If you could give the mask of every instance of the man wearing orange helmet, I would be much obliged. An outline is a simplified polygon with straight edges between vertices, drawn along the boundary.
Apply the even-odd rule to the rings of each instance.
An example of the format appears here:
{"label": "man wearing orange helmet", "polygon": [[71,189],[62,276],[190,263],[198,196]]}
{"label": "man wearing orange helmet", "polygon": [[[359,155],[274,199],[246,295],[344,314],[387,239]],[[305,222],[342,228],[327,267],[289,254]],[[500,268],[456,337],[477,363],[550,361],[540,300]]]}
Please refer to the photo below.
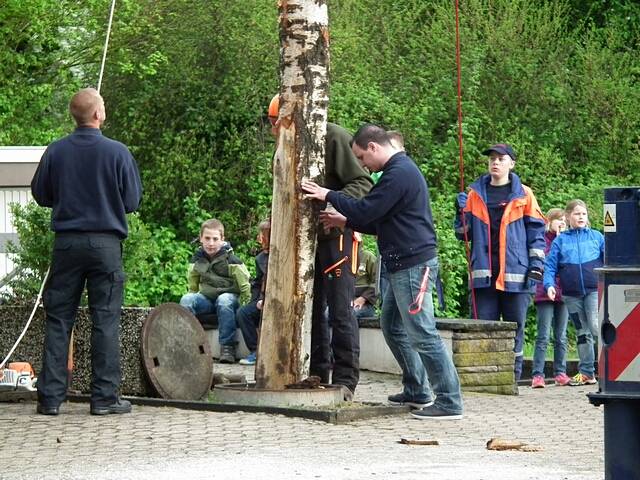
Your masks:
{"label": "man wearing orange helmet", "polygon": [[[350,228],[325,230],[319,227],[315,263],[314,294],[313,302],[310,374],[320,376],[322,383],[329,383],[331,367],[331,353],[333,353],[333,364],[332,383],[346,386],[351,392],[355,391],[359,378],[359,332],[358,325],[351,306],[355,293],[355,273],[351,267],[352,257],[353,232]],[[353,198],[363,198],[374,184],[353,153],[350,146],[352,135],[338,125],[328,122],[326,137],[324,186],[333,190],[337,190]],[[272,133],[277,134],[277,122],[279,115],[279,95],[275,95],[270,103],[268,114],[272,127]],[[350,260],[335,266],[339,261],[346,257]],[[325,305],[328,305],[328,319],[325,313]]]}
{"label": "man wearing orange helmet", "polygon": [[268,118],[270,123],[272,127],[272,134],[276,135],[277,130],[276,125],[279,115],[279,95],[275,95],[271,100],[268,109]]}

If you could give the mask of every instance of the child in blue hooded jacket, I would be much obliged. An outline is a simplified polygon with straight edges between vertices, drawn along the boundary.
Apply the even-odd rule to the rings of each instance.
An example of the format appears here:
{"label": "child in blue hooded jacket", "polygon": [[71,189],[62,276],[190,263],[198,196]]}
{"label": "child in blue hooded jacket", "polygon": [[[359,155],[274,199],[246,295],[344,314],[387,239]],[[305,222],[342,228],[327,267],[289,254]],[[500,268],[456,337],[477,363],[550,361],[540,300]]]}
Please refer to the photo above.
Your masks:
{"label": "child in blue hooded jacket", "polygon": [[589,228],[587,205],[581,200],[572,200],[566,205],[565,212],[570,229],[556,237],[546,258],[543,284],[549,298],[553,301],[557,293],[556,286],[556,278],[558,274],[564,300],[569,313],[569,317],[577,330],[577,346],[579,358],[579,372],[572,380],[571,385],[595,384],[594,359],[595,361],[594,345],[598,335],[598,309],[597,276],[594,269],[602,266],[604,257],[604,236],[598,231]]}

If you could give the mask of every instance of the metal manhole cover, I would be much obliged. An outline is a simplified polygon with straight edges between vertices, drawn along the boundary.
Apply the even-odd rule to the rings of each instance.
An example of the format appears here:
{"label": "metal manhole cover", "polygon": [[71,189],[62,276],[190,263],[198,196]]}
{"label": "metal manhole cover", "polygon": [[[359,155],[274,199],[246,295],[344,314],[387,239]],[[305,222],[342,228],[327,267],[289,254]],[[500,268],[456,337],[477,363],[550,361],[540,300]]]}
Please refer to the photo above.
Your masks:
{"label": "metal manhole cover", "polygon": [[213,376],[213,362],[211,350],[206,334],[198,320],[187,310],[175,303],[166,303],[155,308],[145,320],[142,330],[142,354],[144,367],[151,382],[162,398],[171,399],[198,400],[204,397],[210,389]]}

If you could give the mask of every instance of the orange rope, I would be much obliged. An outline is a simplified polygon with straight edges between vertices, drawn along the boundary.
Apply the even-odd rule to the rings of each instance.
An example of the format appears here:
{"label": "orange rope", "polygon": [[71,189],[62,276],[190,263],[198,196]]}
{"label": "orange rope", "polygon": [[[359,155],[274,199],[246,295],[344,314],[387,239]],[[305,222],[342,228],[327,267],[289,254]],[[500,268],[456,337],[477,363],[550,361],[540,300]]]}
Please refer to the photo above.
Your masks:
{"label": "orange rope", "polygon": [[[465,192],[464,171],[463,142],[463,133],[462,126],[463,122],[462,107],[461,68],[461,55],[459,25],[459,0],[455,0],[455,22],[456,44],[457,89],[458,130],[459,154],[460,186],[460,192]],[[465,247],[468,270],[468,281],[471,292],[471,301],[474,318],[478,319],[475,293],[471,272],[471,268],[470,249],[465,216],[463,211],[461,213],[465,243]]]}

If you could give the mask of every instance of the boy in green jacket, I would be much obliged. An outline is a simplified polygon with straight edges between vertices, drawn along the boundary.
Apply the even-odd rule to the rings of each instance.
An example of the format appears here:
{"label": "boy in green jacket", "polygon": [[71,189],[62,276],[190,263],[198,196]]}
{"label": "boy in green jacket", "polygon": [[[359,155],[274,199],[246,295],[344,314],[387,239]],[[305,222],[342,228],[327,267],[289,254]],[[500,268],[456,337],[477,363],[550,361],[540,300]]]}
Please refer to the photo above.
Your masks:
{"label": "boy in green jacket", "polygon": [[234,255],[231,246],[224,239],[224,226],[218,219],[210,219],[203,223],[200,230],[200,239],[201,247],[192,257],[188,272],[189,292],[181,297],[180,304],[195,315],[213,313],[217,315],[219,330],[220,356],[219,363],[235,363],[236,312],[240,304],[246,303],[250,297],[249,273],[246,267],[238,257]]}

